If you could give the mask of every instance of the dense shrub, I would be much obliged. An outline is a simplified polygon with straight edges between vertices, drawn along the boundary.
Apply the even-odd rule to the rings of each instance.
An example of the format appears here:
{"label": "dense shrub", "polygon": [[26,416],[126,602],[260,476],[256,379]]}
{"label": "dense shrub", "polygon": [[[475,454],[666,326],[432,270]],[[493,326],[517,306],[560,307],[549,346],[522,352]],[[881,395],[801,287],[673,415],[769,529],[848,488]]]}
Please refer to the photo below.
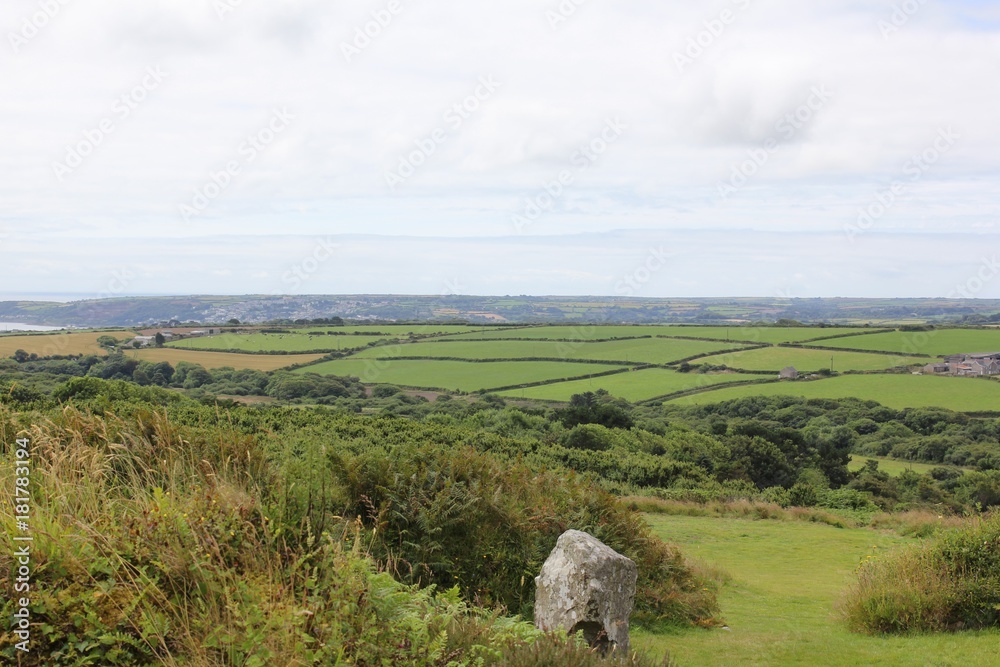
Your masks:
{"label": "dense shrub", "polygon": [[[0,653],[5,663],[29,666],[94,665],[326,665],[333,664],[434,666],[653,665],[645,658],[629,656],[604,664],[574,640],[541,634],[528,623],[470,607],[455,589],[414,588],[394,579],[370,557],[369,547],[376,537],[364,523],[348,521],[320,534],[308,519],[293,527],[274,515],[282,508],[272,489],[287,492],[294,482],[281,476],[298,470],[281,467],[252,432],[265,427],[289,435],[322,416],[294,410],[224,414],[188,403],[172,406],[170,418],[158,406],[134,402],[124,405],[127,415],[94,415],[69,407],[47,414],[21,415],[0,407],[0,503],[13,507],[14,467],[6,455],[17,435],[31,437],[33,493],[32,524],[45,529],[32,552],[32,652],[20,654],[9,626],[0,630]],[[0,514],[0,587],[9,591],[15,569],[12,514]],[[658,543],[634,549],[650,577],[663,578],[665,567],[679,565],[679,555]],[[485,455],[458,451],[452,457],[441,451],[438,467],[495,472],[498,464]],[[623,515],[621,521],[609,520],[608,538],[622,540],[613,530],[635,532],[628,522],[641,520],[604,498],[597,503]],[[16,608],[11,596],[0,603],[0,615],[9,619]],[[344,427],[363,433],[369,420],[354,420]],[[593,488],[581,483],[572,488],[582,494]]]}
{"label": "dense shrub", "polygon": [[1000,625],[1000,515],[988,519],[975,521],[965,528],[943,534],[931,542],[893,553],[881,558],[869,558],[859,567],[857,583],[846,593],[842,606],[844,617],[853,630],[869,633],[896,633],[984,628]]}

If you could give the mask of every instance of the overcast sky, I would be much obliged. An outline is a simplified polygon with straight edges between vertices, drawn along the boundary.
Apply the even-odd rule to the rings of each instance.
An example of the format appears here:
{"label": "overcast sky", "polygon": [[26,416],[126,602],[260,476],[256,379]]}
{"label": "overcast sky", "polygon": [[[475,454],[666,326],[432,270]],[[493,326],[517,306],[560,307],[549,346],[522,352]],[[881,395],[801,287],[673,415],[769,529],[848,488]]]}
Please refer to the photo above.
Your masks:
{"label": "overcast sky", "polygon": [[996,263],[1000,193],[1000,4],[994,1],[714,0],[295,1],[287,0],[5,0],[0,5],[0,227],[1,293],[118,294],[259,293],[580,294],[648,296],[1000,296],[1000,267]]}

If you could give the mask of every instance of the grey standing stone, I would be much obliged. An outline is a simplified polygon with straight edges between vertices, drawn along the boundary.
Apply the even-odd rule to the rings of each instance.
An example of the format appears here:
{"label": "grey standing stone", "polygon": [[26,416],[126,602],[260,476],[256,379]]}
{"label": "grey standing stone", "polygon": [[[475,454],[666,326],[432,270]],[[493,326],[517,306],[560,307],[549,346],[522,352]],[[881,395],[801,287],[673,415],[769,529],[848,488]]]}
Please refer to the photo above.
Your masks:
{"label": "grey standing stone", "polygon": [[632,560],[618,553],[594,537],[582,531],[570,530],[560,536],[554,549],[545,562],[540,573],[536,578],[535,625],[545,631],[564,629],[571,634],[582,631],[585,639],[591,646],[600,648],[602,653],[612,650],[628,653],[629,649],[629,618],[633,608],[638,567]]}

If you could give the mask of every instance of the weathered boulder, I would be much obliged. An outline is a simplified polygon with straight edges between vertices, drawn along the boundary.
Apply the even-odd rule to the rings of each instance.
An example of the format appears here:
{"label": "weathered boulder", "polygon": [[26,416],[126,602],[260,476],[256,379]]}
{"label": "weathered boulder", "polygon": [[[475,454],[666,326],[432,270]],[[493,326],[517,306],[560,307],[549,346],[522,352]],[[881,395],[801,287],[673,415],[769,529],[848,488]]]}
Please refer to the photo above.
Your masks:
{"label": "weathered boulder", "polygon": [[603,654],[611,650],[629,652],[629,617],[633,608],[638,567],[632,560],[618,553],[594,537],[582,531],[570,530],[560,536],[555,547],[545,562],[540,573],[536,578],[535,625],[545,631],[565,629],[572,635],[582,630],[585,640],[592,646],[600,648]]}

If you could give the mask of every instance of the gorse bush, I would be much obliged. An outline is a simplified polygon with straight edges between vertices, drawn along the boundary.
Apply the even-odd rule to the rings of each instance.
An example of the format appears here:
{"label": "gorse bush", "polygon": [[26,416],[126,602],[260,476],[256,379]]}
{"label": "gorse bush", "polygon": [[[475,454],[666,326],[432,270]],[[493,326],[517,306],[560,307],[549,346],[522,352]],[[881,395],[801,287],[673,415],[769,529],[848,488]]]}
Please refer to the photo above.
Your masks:
{"label": "gorse bush", "polygon": [[869,557],[858,569],[858,581],[847,592],[841,605],[844,617],[853,630],[868,633],[897,633],[982,628],[1000,625],[1000,516],[975,521],[969,526],[942,534],[931,542],[893,553],[881,558]]}

